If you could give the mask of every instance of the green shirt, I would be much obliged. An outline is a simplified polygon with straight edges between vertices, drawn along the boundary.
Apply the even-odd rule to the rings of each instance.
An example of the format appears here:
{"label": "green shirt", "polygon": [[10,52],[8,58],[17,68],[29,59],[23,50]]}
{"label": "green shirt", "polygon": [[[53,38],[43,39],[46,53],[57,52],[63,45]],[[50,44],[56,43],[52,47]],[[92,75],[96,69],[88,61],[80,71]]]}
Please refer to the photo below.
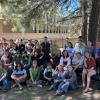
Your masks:
{"label": "green shirt", "polygon": [[37,69],[31,68],[29,70],[30,76],[32,81],[35,81],[35,79],[39,71],[39,67],[35,68]]}

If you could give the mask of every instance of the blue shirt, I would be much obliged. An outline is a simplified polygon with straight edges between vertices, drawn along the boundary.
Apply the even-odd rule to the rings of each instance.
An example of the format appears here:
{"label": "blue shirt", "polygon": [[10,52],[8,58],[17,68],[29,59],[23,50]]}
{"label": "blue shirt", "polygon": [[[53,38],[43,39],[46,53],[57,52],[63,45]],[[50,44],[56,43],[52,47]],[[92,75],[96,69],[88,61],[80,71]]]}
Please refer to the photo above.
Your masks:
{"label": "blue shirt", "polygon": [[21,77],[19,76],[27,75],[26,70],[24,69],[20,70],[13,70],[13,73],[12,74],[17,76],[15,77]]}

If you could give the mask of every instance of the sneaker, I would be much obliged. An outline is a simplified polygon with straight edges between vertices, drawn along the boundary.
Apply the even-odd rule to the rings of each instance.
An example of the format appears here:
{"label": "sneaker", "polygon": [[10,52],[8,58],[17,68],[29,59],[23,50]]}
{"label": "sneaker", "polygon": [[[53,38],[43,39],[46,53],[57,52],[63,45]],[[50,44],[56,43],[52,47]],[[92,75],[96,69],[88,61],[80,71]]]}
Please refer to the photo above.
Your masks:
{"label": "sneaker", "polygon": [[16,84],[14,84],[10,87],[13,88],[14,88],[18,85]]}
{"label": "sneaker", "polygon": [[23,90],[23,87],[19,87],[19,90]]}
{"label": "sneaker", "polygon": [[42,88],[43,87],[40,83],[39,85],[36,86]]}

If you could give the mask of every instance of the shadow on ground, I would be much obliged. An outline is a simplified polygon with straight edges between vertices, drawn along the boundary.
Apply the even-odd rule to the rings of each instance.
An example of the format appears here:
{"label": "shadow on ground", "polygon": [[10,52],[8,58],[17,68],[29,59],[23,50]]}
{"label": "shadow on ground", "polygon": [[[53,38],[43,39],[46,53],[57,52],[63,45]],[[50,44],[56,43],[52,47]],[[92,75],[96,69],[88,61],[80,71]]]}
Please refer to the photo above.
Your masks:
{"label": "shadow on ground", "polygon": [[100,96],[99,93],[100,95],[100,90],[96,90],[96,87],[94,91],[88,93],[84,93],[82,92],[82,88],[81,88],[76,91],[69,91],[68,94],[61,96],[55,96],[55,91],[51,91],[49,92],[48,93],[47,88],[40,88],[33,86],[35,87],[26,87],[25,89],[21,91],[11,90],[6,93],[4,93],[0,92],[0,100],[100,100]]}

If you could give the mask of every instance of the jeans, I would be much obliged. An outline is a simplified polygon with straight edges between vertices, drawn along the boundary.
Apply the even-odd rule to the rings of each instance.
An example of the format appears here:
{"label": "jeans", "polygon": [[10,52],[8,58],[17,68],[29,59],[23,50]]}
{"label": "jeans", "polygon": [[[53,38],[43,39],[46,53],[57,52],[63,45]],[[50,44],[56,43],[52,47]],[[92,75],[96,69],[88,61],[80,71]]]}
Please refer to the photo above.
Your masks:
{"label": "jeans", "polygon": [[7,89],[9,87],[8,80],[6,77],[0,82],[0,85],[5,89]]}
{"label": "jeans", "polygon": [[67,84],[65,82],[61,82],[58,87],[58,90],[63,92],[66,93],[67,93],[69,89],[74,90],[78,89],[77,88],[77,83],[76,82]]}
{"label": "jeans", "polygon": [[56,90],[57,90],[59,85],[61,82],[60,80],[59,82],[55,82],[53,85],[53,89]]}

